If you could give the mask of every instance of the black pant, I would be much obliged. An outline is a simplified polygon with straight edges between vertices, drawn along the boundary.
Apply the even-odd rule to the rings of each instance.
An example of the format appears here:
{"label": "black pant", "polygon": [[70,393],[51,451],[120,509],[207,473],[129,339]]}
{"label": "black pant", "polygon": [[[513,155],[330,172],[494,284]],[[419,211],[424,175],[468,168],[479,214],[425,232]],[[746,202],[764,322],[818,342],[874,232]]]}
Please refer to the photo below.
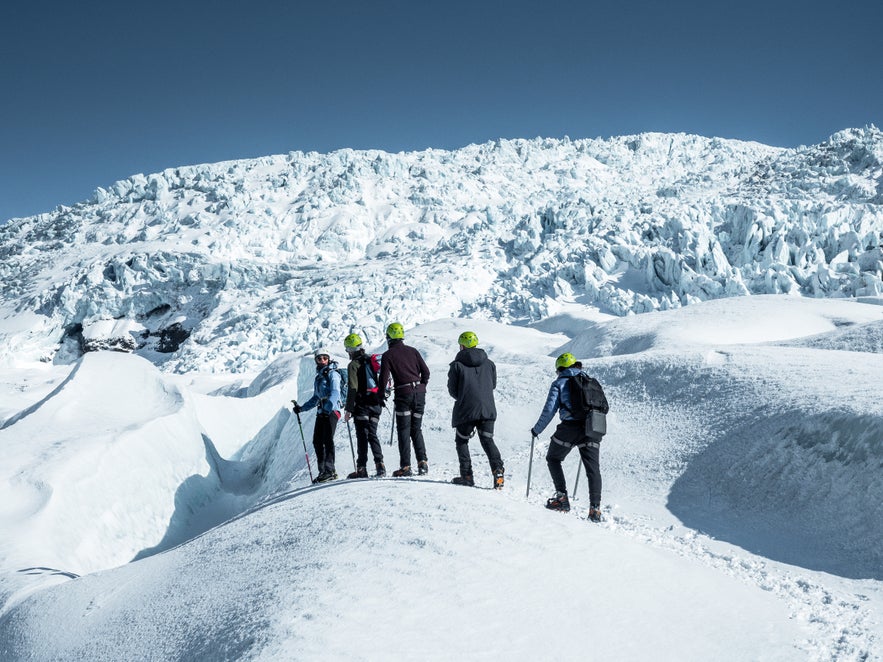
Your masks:
{"label": "black pant", "polygon": [[371,406],[364,406],[356,405],[352,413],[357,439],[357,467],[366,467],[368,446],[370,446],[375,464],[383,462],[383,455],[377,432],[380,416],[382,410],[379,405]]}
{"label": "black pant", "polygon": [[495,421],[491,420],[478,420],[456,426],[455,440],[461,476],[472,475],[472,467],[468,444],[469,440],[473,434],[473,431],[477,429],[479,440],[488,459],[492,472],[503,471],[503,463],[498,449],[493,438]]}
{"label": "black pant", "polygon": [[317,470],[319,474],[326,473],[335,473],[335,458],[334,435],[338,421],[338,416],[334,414],[317,413],[314,428],[313,441],[317,462]]}
{"label": "black pant", "polygon": [[400,467],[410,466],[410,445],[412,441],[418,462],[427,460],[424,440],[422,432],[422,419],[425,407],[425,393],[413,393],[401,395],[397,393],[394,400],[400,458]]}
{"label": "black pant", "polygon": [[552,437],[546,457],[547,463],[556,491],[566,493],[566,482],[561,464],[573,447],[578,447],[588,480],[590,496],[590,505],[594,507],[600,506],[602,485],[599,458],[601,437],[590,437],[585,434],[585,421],[565,421],[560,423]]}

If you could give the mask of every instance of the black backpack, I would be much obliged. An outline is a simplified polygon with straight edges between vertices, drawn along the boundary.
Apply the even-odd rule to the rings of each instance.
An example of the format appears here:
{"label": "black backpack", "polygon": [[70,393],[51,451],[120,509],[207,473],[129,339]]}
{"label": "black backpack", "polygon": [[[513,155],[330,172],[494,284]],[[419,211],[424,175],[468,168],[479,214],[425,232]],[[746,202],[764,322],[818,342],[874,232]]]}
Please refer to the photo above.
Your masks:
{"label": "black backpack", "polygon": [[604,414],[608,413],[609,406],[602,387],[598,381],[582,371],[568,379],[568,387],[571,404],[570,412],[575,420],[586,420],[590,415],[592,411],[599,411]]}

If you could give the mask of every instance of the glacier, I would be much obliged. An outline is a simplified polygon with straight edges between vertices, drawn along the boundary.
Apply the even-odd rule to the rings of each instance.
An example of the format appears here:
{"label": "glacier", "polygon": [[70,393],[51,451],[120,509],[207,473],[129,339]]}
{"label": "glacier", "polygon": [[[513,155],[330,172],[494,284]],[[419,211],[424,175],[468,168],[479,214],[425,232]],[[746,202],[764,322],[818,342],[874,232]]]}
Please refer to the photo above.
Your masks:
{"label": "glacier", "polygon": [[818,145],[789,148],[683,134],[645,134],[604,139],[499,140],[451,151],[433,149],[399,154],[345,149],[327,154],[297,152],[254,159],[175,168],[132,177],[96,191],[91,200],[0,226],[0,351],[6,356],[69,363],[91,349],[114,349],[139,353],[167,371],[255,372],[279,354],[302,351],[354,331],[377,344],[388,321],[399,319],[413,325],[455,315],[526,325],[560,312],[561,302],[572,301],[618,316],[671,309],[706,300],[757,294],[784,294],[823,298],[878,298],[883,292],[883,131],[871,126],[839,132]]}

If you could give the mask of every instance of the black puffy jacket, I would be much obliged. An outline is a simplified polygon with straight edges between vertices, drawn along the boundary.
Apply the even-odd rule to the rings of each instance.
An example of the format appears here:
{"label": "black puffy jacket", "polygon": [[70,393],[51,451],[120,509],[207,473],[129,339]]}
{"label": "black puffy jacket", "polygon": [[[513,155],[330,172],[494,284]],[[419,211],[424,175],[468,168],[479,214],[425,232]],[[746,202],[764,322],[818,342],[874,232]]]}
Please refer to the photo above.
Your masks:
{"label": "black puffy jacket", "polygon": [[496,386],[496,366],[487,356],[486,352],[479,348],[468,348],[460,351],[450,366],[448,374],[448,392],[456,400],[452,412],[452,427],[465,423],[482,420],[495,420],[497,416],[493,392]]}

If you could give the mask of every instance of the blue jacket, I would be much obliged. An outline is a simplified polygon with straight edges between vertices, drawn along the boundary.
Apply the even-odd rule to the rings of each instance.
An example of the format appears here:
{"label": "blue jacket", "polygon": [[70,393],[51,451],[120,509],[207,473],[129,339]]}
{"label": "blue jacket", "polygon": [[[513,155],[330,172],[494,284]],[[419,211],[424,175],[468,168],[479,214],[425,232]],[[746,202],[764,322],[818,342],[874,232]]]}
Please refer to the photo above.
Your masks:
{"label": "blue jacket", "polygon": [[580,373],[580,368],[567,368],[561,371],[551,386],[543,409],[536,423],[532,429],[533,436],[539,436],[552,420],[556,412],[560,410],[560,421],[575,420],[570,412],[571,404],[569,390],[567,386],[569,378]]}
{"label": "blue jacket", "polygon": [[341,396],[341,377],[337,370],[337,362],[332,362],[327,366],[317,366],[317,372],[314,382],[314,393],[311,398],[300,407],[302,411],[310,410],[318,405],[320,414],[329,414],[334,411],[340,411],[342,407],[340,402]]}

